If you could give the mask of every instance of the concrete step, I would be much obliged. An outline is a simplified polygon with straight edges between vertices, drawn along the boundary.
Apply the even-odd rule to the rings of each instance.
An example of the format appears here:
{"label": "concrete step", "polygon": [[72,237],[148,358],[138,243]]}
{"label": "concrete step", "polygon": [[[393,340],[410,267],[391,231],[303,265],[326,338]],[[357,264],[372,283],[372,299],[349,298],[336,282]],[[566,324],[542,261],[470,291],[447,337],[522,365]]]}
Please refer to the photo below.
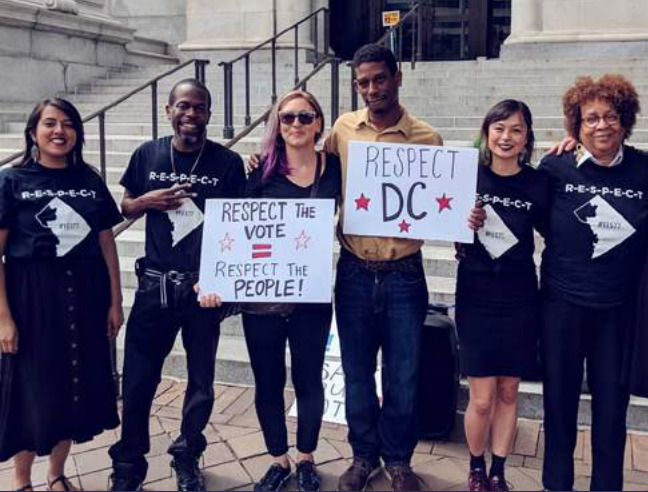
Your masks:
{"label": "concrete step", "polygon": [[135,35],[133,40],[126,45],[126,46],[129,51],[153,53],[161,55],[169,55],[169,46],[167,42],[155,39]]}
{"label": "concrete step", "polygon": [[[254,379],[250,365],[249,356],[242,332],[240,315],[226,319],[221,325],[216,367],[216,380],[221,383],[254,386]],[[543,419],[542,384],[538,381],[524,381],[520,383],[518,402],[518,414],[520,418],[539,420]],[[167,358],[163,370],[164,376],[187,380],[186,355],[179,335],[170,354]],[[631,397],[628,410],[627,425],[629,429],[648,432],[648,399]],[[584,393],[580,399],[578,421],[579,425],[591,426],[592,417],[591,406],[591,395]],[[469,396],[467,379],[462,378],[460,383],[457,409],[460,414],[466,411]],[[120,373],[122,368],[123,360],[125,329],[122,329],[118,341],[118,358]],[[287,347],[285,362],[289,374],[291,365],[289,349]]]}

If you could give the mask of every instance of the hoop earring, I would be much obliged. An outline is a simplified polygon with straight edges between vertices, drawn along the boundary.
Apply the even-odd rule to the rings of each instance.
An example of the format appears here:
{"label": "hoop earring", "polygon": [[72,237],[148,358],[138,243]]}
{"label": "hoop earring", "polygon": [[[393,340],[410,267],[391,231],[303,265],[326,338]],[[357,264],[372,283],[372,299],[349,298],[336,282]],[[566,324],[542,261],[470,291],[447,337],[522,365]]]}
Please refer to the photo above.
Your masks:
{"label": "hoop earring", "polygon": [[527,163],[527,150],[525,149],[523,149],[518,156],[518,163],[522,165]]}
{"label": "hoop earring", "polygon": [[33,144],[30,150],[30,155],[33,161],[38,162],[40,158],[40,150],[36,144]]}

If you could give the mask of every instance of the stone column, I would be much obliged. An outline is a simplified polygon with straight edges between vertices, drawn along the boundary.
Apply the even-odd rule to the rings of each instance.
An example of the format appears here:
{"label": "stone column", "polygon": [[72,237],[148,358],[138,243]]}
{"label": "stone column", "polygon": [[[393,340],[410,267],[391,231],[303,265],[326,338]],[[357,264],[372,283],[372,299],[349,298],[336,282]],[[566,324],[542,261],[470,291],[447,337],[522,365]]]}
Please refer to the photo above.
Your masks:
{"label": "stone column", "polygon": [[512,32],[505,44],[537,42],[553,42],[614,41],[619,42],[648,40],[648,10],[645,5],[645,0],[617,0],[613,3],[607,0],[512,0]]}
{"label": "stone column", "polygon": [[[187,39],[179,47],[181,51],[220,50],[239,50],[249,48],[273,36],[273,21],[272,0],[187,0]],[[311,0],[276,0],[277,16],[277,27],[280,31],[309,14],[311,10]],[[310,25],[305,25],[299,32],[300,46],[308,47],[310,40]],[[280,46],[294,46],[294,34],[288,34],[279,40]]]}
{"label": "stone column", "polygon": [[501,54],[501,58],[519,58],[523,59],[546,58],[597,58],[644,57],[648,56],[648,11],[645,0],[616,0],[612,2],[608,0],[513,0],[512,8],[512,32],[504,44]]}
{"label": "stone column", "polygon": [[511,33],[506,42],[513,43],[520,39],[524,38],[529,33],[537,33],[542,30],[542,9],[541,0],[512,0],[512,18]]}

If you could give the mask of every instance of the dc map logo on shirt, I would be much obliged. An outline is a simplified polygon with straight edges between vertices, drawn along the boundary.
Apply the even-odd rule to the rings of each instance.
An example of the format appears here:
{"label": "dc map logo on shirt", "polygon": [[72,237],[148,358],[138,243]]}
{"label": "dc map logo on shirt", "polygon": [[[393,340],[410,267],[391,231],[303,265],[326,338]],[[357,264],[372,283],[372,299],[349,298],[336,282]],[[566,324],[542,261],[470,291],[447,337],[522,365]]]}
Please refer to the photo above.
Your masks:
{"label": "dc map logo on shirt", "polygon": [[518,239],[491,205],[488,204],[483,207],[486,213],[486,219],[483,227],[479,229],[477,234],[480,241],[492,259],[498,259],[519,242]]}
{"label": "dc map logo on shirt", "polygon": [[166,211],[172,226],[172,247],[174,247],[203,223],[204,216],[201,211],[191,199],[186,199],[178,209]]}
{"label": "dc map logo on shirt", "polygon": [[574,214],[580,222],[589,226],[594,236],[594,247],[592,259],[596,259],[615,248],[636,232],[635,228],[616,210],[603,198],[597,195],[589,201],[575,210]]}
{"label": "dc map logo on shirt", "polygon": [[91,231],[90,227],[81,215],[76,212],[73,208],[59,198],[54,198],[36,215],[36,219],[42,227],[50,230],[57,237],[56,254],[58,258],[64,256],[84,240]]}

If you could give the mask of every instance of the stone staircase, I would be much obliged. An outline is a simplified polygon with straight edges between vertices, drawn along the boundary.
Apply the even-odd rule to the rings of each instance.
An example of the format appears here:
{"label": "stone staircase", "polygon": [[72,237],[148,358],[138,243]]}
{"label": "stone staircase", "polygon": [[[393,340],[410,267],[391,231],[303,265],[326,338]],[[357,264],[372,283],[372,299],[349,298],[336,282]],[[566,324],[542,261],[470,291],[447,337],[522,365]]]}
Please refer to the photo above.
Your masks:
{"label": "stone staircase", "polygon": [[[564,135],[561,102],[562,92],[580,75],[598,75],[608,72],[622,73],[634,83],[643,101],[648,101],[648,67],[639,59],[621,59],[612,61],[563,61],[529,60],[516,61],[484,60],[457,62],[418,63],[414,71],[405,63],[401,100],[411,113],[425,120],[439,130],[447,145],[472,146],[484,114],[495,102],[508,97],[519,98],[528,103],[534,115],[537,146],[536,159],[552,144]],[[117,201],[121,200],[122,190],[118,182],[132,152],[137,146],[150,138],[151,126],[150,91],[144,91],[110,111],[106,116],[107,142],[107,182]],[[129,68],[111,73],[66,95],[85,116],[171,67],[158,64],[154,67]],[[454,302],[455,266],[453,245],[430,241],[424,248],[425,268],[430,300],[450,304]],[[227,319],[222,328],[217,374],[220,381],[252,383],[239,317]],[[132,305],[136,283],[133,267],[135,259],[144,253],[144,221],[140,220],[118,238],[126,315]],[[22,148],[22,133],[28,109],[22,105],[0,104],[0,159]],[[267,107],[270,93],[270,64],[257,62],[252,68],[252,119]],[[223,110],[221,74],[213,62],[208,66],[207,81],[213,93],[213,114],[209,129],[210,137],[222,142]],[[161,136],[171,132],[164,110],[167,94],[176,81],[193,75],[192,66],[159,83],[158,130]],[[541,408],[539,384],[525,382],[520,414],[537,419]],[[318,97],[328,117],[330,105],[330,70],[325,69],[308,83],[308,89]],[[87,124],[86,157],[92,163],[100,162],[97,120]],[[183,351],[179,340],[165,368],[167,374],[179,377],[186,376]],[[242,76],[235,70],[235,125],[237,132],[244,127]],[[340,114],[351,107],[349,70],[343,66],[340,78]],[[263,128],[259,128],[233,148],[245,157],[258,149]],[[633,401],[630,426],[648,429],[648,412],[642,401]],[[640,117],[630,143],[648,150],[648,117]],[[294,73],[291,65],[285,62],[278,69],[279,94],[291,87]],[[590,415],[585,404],[582,420],[586,424]],[[304,64],[299,70],[305,75],[313,66]],[[123,331],[118,346],[123,347]]]}

